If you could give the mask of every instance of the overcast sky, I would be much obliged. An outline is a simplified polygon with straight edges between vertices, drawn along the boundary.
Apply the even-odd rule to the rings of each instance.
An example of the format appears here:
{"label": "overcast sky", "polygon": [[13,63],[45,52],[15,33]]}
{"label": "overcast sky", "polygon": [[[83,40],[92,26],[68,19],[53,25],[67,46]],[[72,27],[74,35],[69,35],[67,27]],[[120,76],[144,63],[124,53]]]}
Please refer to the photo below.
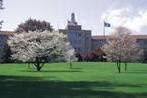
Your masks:
{"label": "overcast sky", "polygon": [[105,21],[110,23],[111,24],[111,28],[106,28],[106,30],[107,34],[111,34],[110,33],[115,27],[119,26],[123,26],[127,27],[132,30],[133,30],[134,34],[147,34],[147,0],[4,0],[4,5],[5,9],[1,12],[1,17],[4,21],[3,28],[3,30],[14,30],[17,26],[19,23],[23,22],[29,18],[33,18],[41,20],[45,20],[51,23],[52,26],[56,29],[60,28],[65,28],[67,22],[70,18],[70,14],[73,12],[75,13],[77,22],[84,27],[82,28],[84,29],[88,29],[92,30],[92,34],[95,35],[99,34],[103,34],[103,21],[105,18]]}

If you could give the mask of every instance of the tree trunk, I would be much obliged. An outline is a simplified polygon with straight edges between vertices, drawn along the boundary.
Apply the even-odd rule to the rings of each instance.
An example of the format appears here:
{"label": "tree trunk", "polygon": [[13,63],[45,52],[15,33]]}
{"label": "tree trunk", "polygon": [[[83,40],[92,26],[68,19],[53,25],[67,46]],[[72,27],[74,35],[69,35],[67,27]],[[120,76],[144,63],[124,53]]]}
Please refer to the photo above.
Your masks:
{"label": "tree trunk", "polygon": [[30,69],[30,63],[28,63],[28,69]]}
{"label": "tree trunk", "polygon": [[40,63],[37,63],[37,71],[40,71],[41,70]]}
{"label": "tree trunk", "polygon": [[70,69],[72,69],[72,64],[71,57],[70,55],[69,61]]}
{"label": "tree trunk", "polygon": [[70,69],[72,69],[72,63],[70,59]]}
{"label": "tree trunk", "polygon": [[121,73],[121,62],[119,61],[117,61],[117,68],[119,73]]}
{"label": "tree trunk", "polygon": [[41,69],[44,65],[45,64],[41,62],[41,58],[37,57],[36,56],[36,60],[34,64],[37,70],[38,71],[42,70]]}
{"label": "tree trunk", "polygon": [[127,70],[127,62],[125,62],[125,73]]}
{"label": "tree trunk", "polygon": [[121,73],[121,62],[119,62],[119,73]]}
{"label": "tree trunk", "polygon": [[40,63],[36,63],[34,64],[38,72],[39,71],[41,70]]}
{"label": "tree trunk", "polygon": [[117,63],[117,69],[119,70],[118,60]]}

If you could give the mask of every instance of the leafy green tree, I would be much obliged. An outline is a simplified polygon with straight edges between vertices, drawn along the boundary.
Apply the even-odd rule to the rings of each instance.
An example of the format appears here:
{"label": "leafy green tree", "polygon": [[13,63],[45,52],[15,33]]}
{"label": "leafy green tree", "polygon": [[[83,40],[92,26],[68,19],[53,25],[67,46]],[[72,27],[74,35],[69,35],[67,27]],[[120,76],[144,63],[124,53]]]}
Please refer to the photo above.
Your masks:
{"label": "leafy green tree", "polygon": [[18,26],[16,30],[16,32],[24,32],[35,31],[42,32],[46,30],[48,31],[52,31],[53,29],[49,22],[37,20],[35,19],[31,19],[31,18],[27,20],[23,23],[22,23],[19,25]]}
{"label": "leafy green tree", "polygon": [[[3,7],[3,0],[0,0],[0,10],[1,10],[5,9]],[[2,27],[3,19],[2,21],[1,19],[0,24],[0,30]]]}

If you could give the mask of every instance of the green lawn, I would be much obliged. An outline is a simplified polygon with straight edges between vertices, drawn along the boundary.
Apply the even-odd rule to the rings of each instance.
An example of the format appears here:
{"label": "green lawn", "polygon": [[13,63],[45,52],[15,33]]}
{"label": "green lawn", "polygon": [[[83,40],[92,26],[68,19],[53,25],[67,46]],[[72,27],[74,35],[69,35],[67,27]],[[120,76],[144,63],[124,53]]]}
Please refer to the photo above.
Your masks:
{"label": "green lawn", "polygon": [[56,63],[46,64],[41,71],[42,72],[37,72],[32,68],[34,67],[29,68],[28,69],[27,64],[1,64],[0,67],[0,98],[147,98],[147,64],[136,64],[138,63],[133,64],[133,63],[128,65],[128,72],[123,72],[119,74],[116,67],[115,63],[110,63],[90,62],[74,62],[73,64],[73,68],[69,70],[69,67],[67,63]]}

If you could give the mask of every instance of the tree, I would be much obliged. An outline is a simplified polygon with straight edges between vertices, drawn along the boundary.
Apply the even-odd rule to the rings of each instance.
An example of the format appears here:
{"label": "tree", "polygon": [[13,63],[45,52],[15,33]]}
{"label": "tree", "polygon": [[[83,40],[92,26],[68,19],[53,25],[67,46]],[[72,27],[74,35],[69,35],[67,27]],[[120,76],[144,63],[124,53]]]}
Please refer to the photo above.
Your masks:
{"label": "tree", "polygon": [[[71,70],[72,66],[72,61],[77,61],[77,58],[76,58],[74,49],[70,46],[68,47],[67,48],[68,51],[66,52],[65,59],[69,62],[70,68]],[[73,56],[73,54],[74,54],[74,55]]]}
{"label": "tree", "polygon": [[[1,10],[5,9],[3,7],[3,0],[0,0],[0,10]],[[0,24],[0,30],[2,27],[3,19],[2,21],[1,19]]]}
{"label": "tree", "polygon": [[[57,32],[53,31],[55,32],[43,31],[45,32],[34,32],[17,34],[12,37],[8,40],[8,43],[11,49],[12,53],[12,58],[18,60],[25,62],[31,62],[36,67],[37,71],[40,71],[42,67],[43,67],[45,63],[50,61],[54,59],[61,58],[65,58],[63,59],[67,60],[67,55],[69,56],[73,56],[74,55],[74,51],[72,47],[70,45],[67,39],[67,36],[62,33]],[[73,51],[69,53],[69,51]]]}
{"label": "tree", "polygon": [[35,19],[31,19],[31,18],[25,21],[25,22],[20,24],[19,26],[18,24],[18,29],[17,27],[16,32],[20,32],[19,33],[23,32],[27,32],[28,33],[30,31],[35,31],[42,32],[46,30],[50,31],[54,30],[53,29],[49,22],[37,20]]}
{"label": "tree", "polygon": [[141,51],[140,49],[137,43],[136,44],[136,39],[131,36],[131,30],[128,29],[123,27],[120,27],[116,28],[115,32],[111,35],[107,41],[107,44],[103,46],[103,49],[106,54],[108,60],[113,61],[115,61],[117,63],[117,67],[120,74],[121,70],[121,64],[122,62],[125,63],[125,71],[127,71],[127,62],[129,62],[137,60],[141,57],[142,53],[142,49]]}
{"label": "tree", "polygon": [[[6,52],[8,52],[7,44],[5,43],[6,41],[6,37],[3,37],[1,40],[0,47],[1,45],[0,51],[1,55],[0,58],[0,62],[2,62],[6,61],[7,57],[6,53],[7,54]],[[0,0],[0,10],[3,10],[4,9],[3,4],[3,0]],[[2,19],[0,22],[0,29],[1,31],[3,21]]]}

